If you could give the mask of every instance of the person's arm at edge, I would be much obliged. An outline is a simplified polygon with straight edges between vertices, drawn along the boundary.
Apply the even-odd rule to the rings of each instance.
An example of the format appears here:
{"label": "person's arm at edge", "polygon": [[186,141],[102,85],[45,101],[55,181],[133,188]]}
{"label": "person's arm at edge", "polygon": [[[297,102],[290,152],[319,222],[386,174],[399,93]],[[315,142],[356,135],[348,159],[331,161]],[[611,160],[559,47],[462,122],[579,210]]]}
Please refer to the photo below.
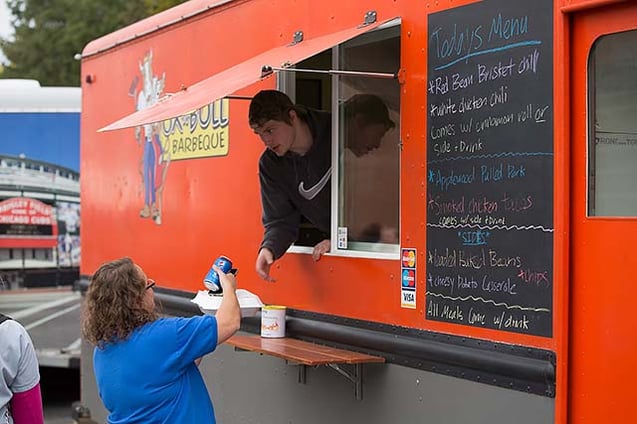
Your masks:
{"label": "person's arm at edge", "polygon": [[219,308],[216,314],[217,326],[217,345],[220,345],[233,335],[240,328],[241,316],[240,308],[236,294],[236,278],[232,273],[224,274],[217,266],[213,265],[213,269],[218,273],[223,292],[222,300]]}
{"label": "person's arm at edge", "polygon": [[276,279],[270,276],[270,270],[271,266],[274,262],[274,256],[271,250],[267,247],[261,247],[258,253],[256,262],[255,269],[260,278],[266,281],[271,282],[276,282]]}
{"label": "person's arm at edge", "polygon": [[14,424],[44,424],[42,400],[40,386],[39,382],[36,386],[24,392],[14,393],[10,401]]}

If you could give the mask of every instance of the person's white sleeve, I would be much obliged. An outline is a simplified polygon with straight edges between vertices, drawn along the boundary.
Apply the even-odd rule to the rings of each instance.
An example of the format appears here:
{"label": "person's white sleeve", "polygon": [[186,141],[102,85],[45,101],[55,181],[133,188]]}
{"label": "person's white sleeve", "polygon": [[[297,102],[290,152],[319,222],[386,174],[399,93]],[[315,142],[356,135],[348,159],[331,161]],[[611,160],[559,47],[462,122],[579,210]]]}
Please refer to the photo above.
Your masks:
{"label": "person's white sleeve", "polygon": [[15,321],[5,321],[3,324],[11,335],[11,338],[7,340],[8,344],[8,351],[6,351],[7,365],[12,369],[14,377],[12,382],[8,386],[13,393],[19,393],[28,391],[37,385],[40,379],[37,357],[32,341],[24,327]]}

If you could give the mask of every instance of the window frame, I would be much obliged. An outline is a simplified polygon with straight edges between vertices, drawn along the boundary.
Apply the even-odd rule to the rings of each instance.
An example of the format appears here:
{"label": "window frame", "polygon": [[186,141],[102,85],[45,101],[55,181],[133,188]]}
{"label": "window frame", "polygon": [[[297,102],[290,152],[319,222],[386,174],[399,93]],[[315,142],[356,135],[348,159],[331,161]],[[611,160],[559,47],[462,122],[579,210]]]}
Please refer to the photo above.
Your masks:
{"label": "window frame", "polygon": [[587,116],[586,153],[586,215],[588,219],[621,220],[637,219],[637,213],[630,215],[614,213],[599,213],[597,193],[599,186],[597,158],[598,154],[596,142],[598,134],[607,132],[598,130],[597,126],[598,112],[597,99],[599,94],[597,90],[597,83],[598,71],[597,67],[598,61],[596,54],[601,40],[606,38],[628,33],[637,33],[637,29],[633,29],[607,33],[601,35],[594,40],[588,53],[586,74],[587,84],[586,102]]}
{"label": "window frame", "polygon": [[[324,254],[328,256],[392,260],[400,260],[401,208],[402,201],[401,190],[401,179],[399,175],[398,198],[398,228],[399,242],[395,244],[372,242],[348,242],[355,243],[356,247],[370,246],[364,250],[338,248],[337,240],[339,225],[339,210],[341,206],[339,186],[341,177],[340,134],[340,90],[339,81],[341,76],[337,74],[331,74],[331,98],[330,102],[332,114],[331,134],[332,152],[331,198],[330,251]],[[296,77],[294,72],[277,72],[277,89],[284,91],[295,103],[296,99]],[[332,69],[340,69],[340,50],[343,43],[339,43],[331,48]],[[379,31],[396,26],[400,27],[400,42],[402,46],[402,21],[399,17],[372,30]],[[288,248],[287,252],[296,253],[311,254],[314,247],[293,245]],[[401,123],[402,118],[398,118],[395,129],[400,137]],[[398,169],[400,175],[402,170],[401,157],[399,152],[399,164]]]}

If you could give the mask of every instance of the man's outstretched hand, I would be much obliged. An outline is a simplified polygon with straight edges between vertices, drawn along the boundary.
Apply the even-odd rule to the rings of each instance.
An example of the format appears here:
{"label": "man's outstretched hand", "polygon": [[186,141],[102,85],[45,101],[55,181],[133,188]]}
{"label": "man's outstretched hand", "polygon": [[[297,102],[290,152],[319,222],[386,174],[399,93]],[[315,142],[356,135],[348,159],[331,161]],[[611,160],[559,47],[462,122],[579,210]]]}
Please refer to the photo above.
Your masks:
{"label": "man's outstretched hand", "polygon": [[329,239],[325,239],[317,244],[313,249],[312,258],[313,256],[314,261],[319,261],[322,255],[330,251],[331,245],[331,243]]}
{"label": "man's outstretched hand", "polygon": [[257,274],[264,280],[270,282],[275,282],[276,280],[270,276],[270,270],[271,266],[274,262],[274,256],[271,250],[265,247],[261,248],[258,254],[255,267]]}

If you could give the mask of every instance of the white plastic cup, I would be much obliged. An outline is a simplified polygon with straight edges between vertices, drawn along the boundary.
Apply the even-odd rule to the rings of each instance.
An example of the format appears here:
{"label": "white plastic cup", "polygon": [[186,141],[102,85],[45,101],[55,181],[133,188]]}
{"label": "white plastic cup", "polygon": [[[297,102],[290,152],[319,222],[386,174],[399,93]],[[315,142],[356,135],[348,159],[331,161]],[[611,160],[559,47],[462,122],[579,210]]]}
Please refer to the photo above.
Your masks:
{"label": "white plastic cup", "polygon": [[262,307],[261,320],[261,337],[268,338],[280,338],[285,337],[285,325],[286,307],[277,305],[266,305]]}

